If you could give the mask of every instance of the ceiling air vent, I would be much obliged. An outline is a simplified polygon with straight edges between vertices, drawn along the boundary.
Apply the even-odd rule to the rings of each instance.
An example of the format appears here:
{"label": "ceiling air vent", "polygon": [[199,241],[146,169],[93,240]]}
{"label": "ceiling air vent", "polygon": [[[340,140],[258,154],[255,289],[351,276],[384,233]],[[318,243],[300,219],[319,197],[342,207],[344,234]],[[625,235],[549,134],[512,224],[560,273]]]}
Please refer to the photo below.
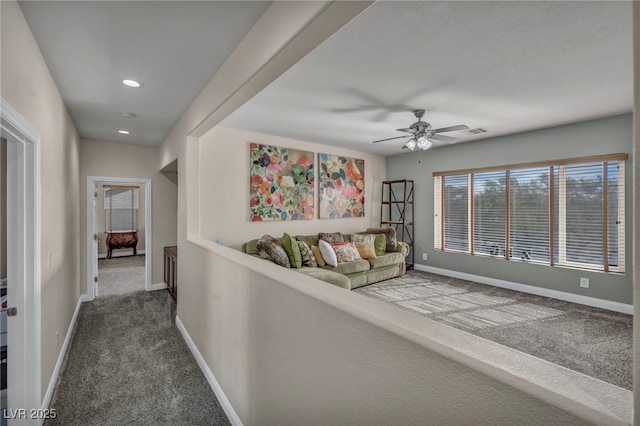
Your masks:
{"label": "ceiling air vent", "polygon": [[471,135],[475,135],[484,133],[488,132],[488,130],[481,128],[473,128],[475,129],[470,129],[466,131],[462,132],[463,133]]}

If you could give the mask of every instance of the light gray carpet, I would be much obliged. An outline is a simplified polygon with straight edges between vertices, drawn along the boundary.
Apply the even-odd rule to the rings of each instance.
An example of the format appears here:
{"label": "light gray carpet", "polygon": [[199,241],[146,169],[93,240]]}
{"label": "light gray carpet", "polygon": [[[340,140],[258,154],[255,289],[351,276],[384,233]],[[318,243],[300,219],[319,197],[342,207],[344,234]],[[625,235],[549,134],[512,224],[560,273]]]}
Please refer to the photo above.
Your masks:
{"label": "light gray carpet", "polygon": [[419,271],[409,271],[405,276],[359,288],[355,292],[391,303],[423,316],[582,373],[627,389],[632,390],[632,316],[591,307]]}
{"label": "light gray carpet", "polygon": [[145,255],[121,257],[107,259],[98,259],[98,291],[96,297],[125,294],[137,291],[141,291],[145,289]]}
{"label": "light gray carpet", "polygon": [[56,410],[57,419],[46,421],[46,425],[82,426],[109,425],[229,425],[229,421],[175,325],[175,304],[167,291],[138,292],[127,295],[106,297],[82,304],[71,344],[68,350],[50,407]]}

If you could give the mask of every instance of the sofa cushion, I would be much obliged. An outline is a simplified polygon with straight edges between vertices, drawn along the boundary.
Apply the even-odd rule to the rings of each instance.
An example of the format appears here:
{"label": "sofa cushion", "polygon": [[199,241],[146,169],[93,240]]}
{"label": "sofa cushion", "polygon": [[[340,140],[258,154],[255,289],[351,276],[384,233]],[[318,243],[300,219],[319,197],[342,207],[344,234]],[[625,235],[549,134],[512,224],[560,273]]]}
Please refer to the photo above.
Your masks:
{"label": "sofa cushion", "polygon": [[372,259],[368,259],[368,261],[371,265],[371,269],[374,269],[386,266],[397,264],[404,262],[404,257],[401,253],[395,252],[387,253],[381,256]]}
{"label": "sofa cushion", "polygon": [[396,232],[395,228],[389,227],[383,227],[379,228],[368,228],[366,232],[372,234],[384,234],[386,237],[386,252],[395,252],[397,248]]}
{"label": "sofa cushion", "polygon": [[303,241],[310,247],[314,246],[318,246],[318,240],[317,235],[296,235],[295,238],[299,241]]}
{"label": "sofa cushion", "polygon": [[306,242],[299,240],[298,239],[297,243],[299,247],[303,266],[316,267],[318,266],[313,252]]}
{"label": "sofa cushion", "polygon": [[338,263],[336,254],[333,248],[327,241],[320,239],[319,242],[319,249],[326,264],[335,267]]}
{"label": "sofa cushion", "polygon": [[339,232],[335,232],[333,233],[319,233],[318,235],[318,239],[327,241],[329,243],[337,243],[344,242],[345,240],[343,235]]}
{"label": "sofa cushion", "polygon": [[360,259],[362,260],[356,260],[351,262],[341,263],[334,267],[327,265],[322,268],[346,275],[355,273],[368,271],[371,267],[368,261]]}
{"label": "sofa cushion", "polygon": [[302,259],[299,247],[296,240],[290,234],[284,233],[281,241],[284,248],[288,256],[290,261],[291,267],[296,268],[300,268],[302,265]]}
{"label": "sofa cushion", "polygon": [[351,283],[350,278],[342,274],[332,271],[321,268],[303,267],[296,271],[304,274],[329,283],[348,290],[351,290]]}
{"label": "sofa cushion", "polygon": [[355,245],[351,242],[347,242],[343,243],[331,244],[331,245],[335,252],[338,263],[344,263],[362,259]]}
{"label": "sofa cushion", "polygon": [[288,268],[292,267],[291,266],[288,255],[279,240],[269,235],[264,235],[257,243],[257,248],[260,255],[265,258],[270,260],[279,265]]}

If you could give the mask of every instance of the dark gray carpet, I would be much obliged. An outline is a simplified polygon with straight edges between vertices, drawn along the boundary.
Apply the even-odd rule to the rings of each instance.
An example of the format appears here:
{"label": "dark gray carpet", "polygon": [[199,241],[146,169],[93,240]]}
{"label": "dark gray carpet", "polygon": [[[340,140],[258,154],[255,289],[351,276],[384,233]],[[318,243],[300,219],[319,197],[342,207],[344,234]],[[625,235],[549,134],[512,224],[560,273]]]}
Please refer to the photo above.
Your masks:
{"label": "dark gray carpet", "polygon": [[389,302],[426,317],[523,352],[632,391],[632,316],[596,308],[419,271],[409,271],[405,276],[359,288],[355,292]]}
{"label": "dark gray carpet", "polygon": [[50,407],[56,410],[56,420],[47,420],[46,425],[82,426],[103,425],[226,425],[230,424],[218,401],[175,325],[175,304],[166,290],[106,297],[82,304],[71,344],[68,350]]}

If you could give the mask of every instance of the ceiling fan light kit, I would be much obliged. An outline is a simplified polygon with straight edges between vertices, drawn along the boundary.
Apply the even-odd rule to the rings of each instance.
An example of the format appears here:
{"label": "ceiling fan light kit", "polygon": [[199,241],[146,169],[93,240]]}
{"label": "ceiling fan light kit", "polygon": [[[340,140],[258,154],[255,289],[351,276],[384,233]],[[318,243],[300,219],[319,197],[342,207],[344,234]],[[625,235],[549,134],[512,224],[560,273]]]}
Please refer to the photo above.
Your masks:
{"label": "ceiling fan light kit", "polygon": [[464,130],[470,129],[465,125],[459,125],[436,129],[432,128],[431,124],[423,121],[421,119],[425,113],[425,109],[418,109],[413,112],[418,121],[413,123],[407,128],[395,129],[410,134],[408,135],[372,141],[375,143],[404,138],[410,138],[403,146],[403,149],[406,148],[412,151],[419,150],[427,150],[432,147],[434,142],[456,142],[457,138],[441,135],[441,133]]}

